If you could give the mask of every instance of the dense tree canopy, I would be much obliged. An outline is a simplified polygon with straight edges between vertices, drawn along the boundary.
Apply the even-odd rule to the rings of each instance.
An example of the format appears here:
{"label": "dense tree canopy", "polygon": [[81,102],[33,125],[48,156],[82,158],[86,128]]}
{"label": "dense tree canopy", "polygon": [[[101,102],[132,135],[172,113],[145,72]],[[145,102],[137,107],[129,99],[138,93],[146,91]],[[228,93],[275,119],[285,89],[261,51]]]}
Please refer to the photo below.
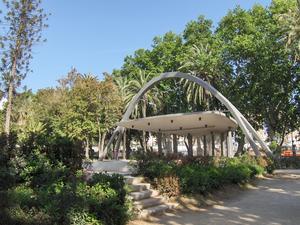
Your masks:
{"label": "dense tree canopy", "polygon": [[[150,72],[157,75],[162,72],[177,71],[187,72],[199,77],[211,83],[231,100],[251,122],[257,128],[267,127],[270,140],[277,140],[280,144],[286,134],[299,128],[299,84],[298,35],[299,4],[294,0],[274,0],[267,8],[260,5],[255,5],[247,11],[238,6],[227,13],[214,30],[212,22],[201,15],[197,20],[189,22],[181,34],[169,32],[162,36],[153,38],[152,49],[139,49],[131,56],[126,57],[122,68],[113,74],[121,76],[130,81],[136,79],[139,69]],[[180,80],[182,81],[164,81],[159,86],[159,90],[165,97],[157,113],[167,113],[211,109],[224,109],[222,105],[201,88],[191,82]]]}
{"label": "dense tree canopy", "polygon": [[[299,55],[299,1],[293,0],[273,0],[269,6],[265,7],[258,4],[247,10],[238,6],[228,12],[214,29],[212,21],[200,15],[196,20],[188,22],[182,33],[177,34],[171,31],[160,36],[154,37],[151,49],[138,49],[131,55],[125,57],[123,66],[113,72],[111,76],[106,74],[104,80],[100,81],[94,74],[81,74],[73,68],[66,77],[60,80],[56,88],[41,89],[36,93],[26,90],[16,95],[15,106],[12,111],[13,130],[18,132],[20,139],[26,139],[33,133],[45,134],[50,140],[58,136],[84,141],[86,148],[86,157],[89,157],[89,147],[97,144],[100,150],[99,157],[105,150],[105,144],[110,136],[112,129],[126,108],[132,97],[152,78],[163,72],[176,71],[186,72],[199,77],[210,83],[223,93],[251,122],[257,128],[267,128],[270,140],[276,140],[280,145],[284,136],[291,131],[299,129],[300,96]],[[209,110],[226,110],[221,104],[206,91],[192,82],[180,80],[165,80],[146,93],[137,106],[132,118],[170,113]],[[131,132],[127,138],[131,140],[133,133],[146,149],[147,133],[140,136],[135,132]],[[243,140],[242,136],[237,132],[238,139]],[[6,107],[1,113],[5,115]]]}
{"label": "dense tree canopy", "polygon": [[5,131],[8,135],[10,132],[10,124],[13,100],[15,90],[20,84],[30,69],[30,62],[33,57],[32,53],[32,49],[35,44],[43,41],[41,34],[43,28],[47,27],[45,20],[47,19],[47,15],[41,6],[41,0],[2,0],[6,8],[6,13],[4,14],[3,21],[7,25],[3,35],[0,34],[1,46],[3,49],[1,56],[0,70],[1,74],[1,79],[4,84],[6,96],[8,100],[5,122]]}

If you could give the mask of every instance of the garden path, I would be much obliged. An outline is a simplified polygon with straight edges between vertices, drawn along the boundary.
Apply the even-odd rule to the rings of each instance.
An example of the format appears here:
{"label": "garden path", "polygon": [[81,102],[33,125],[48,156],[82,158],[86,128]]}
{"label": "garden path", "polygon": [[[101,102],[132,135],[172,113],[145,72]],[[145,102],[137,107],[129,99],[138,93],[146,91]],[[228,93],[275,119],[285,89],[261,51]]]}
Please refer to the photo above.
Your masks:
{"label": "garden path", "polygon": [[185,210],[179,210],[152,218],[152,222],[140,221],[132,221],[130,225],[201,225],[217,225],[232,224],[255,225],[259,224],[270,225],[296,225],[300,224],[300,171],[278,171],[277,175],[271,178],[264,178],[259,180],[256,185],[252,186],[248,190],[235,193],[232,193],[230,197],[226,197],[219,203],[210,207]]}

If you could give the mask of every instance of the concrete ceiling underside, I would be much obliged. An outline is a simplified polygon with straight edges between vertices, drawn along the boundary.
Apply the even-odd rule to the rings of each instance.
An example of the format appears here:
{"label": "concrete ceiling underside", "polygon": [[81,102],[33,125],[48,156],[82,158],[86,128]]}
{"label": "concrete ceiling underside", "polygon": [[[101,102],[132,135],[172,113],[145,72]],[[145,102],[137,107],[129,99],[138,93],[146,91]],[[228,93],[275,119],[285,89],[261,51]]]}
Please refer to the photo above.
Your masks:
{"label": "concrete ceiling underside", "polygon": [[203,112],[183,113],[171,114],[149,117],[131,120],[120,121],[117,125],[125,128],[145,131],[152,132],[159,132],[167,134],[187,135],[189,133],[195,136],[200,136],[208,134],[212,132],[217,133],[223,133],[229,130],[235,130],[238,126],[235,120],[231,117],[227,117],[224,113],[217,111],[207,111]]}

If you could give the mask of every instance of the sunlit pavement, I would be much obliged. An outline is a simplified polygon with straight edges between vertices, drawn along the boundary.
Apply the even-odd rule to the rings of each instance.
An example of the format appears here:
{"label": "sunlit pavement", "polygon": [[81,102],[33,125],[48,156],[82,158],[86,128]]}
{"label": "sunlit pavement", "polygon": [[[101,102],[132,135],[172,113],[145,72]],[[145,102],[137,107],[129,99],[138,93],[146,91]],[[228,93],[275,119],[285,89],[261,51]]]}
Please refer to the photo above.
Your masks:
{"label": "sunlit pavement", "polygon": [[208,225],[241,224],[245,225],[249,224],[284,225],[300,225],[300,170],[281,170],[279,171],[275,171],[277,175],[271,178],[261,179],[256,186],[248,190],[240,192],[235,196],[234,195],[229,198],[224,199],[222,204],[213,206],[205,209],[194,211],[191,210],[183,212],[177,211],[155,218],[155,222],[133,222],[132,224],[146,225],[146,224],[187,225]]}

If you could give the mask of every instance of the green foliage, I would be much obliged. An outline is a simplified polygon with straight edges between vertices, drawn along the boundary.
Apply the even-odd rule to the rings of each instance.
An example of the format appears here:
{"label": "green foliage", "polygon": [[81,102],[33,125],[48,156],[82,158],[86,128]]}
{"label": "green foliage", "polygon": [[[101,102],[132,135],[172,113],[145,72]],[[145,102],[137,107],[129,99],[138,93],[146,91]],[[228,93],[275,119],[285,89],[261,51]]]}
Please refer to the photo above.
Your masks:
{"label": "green foliage", "polygon": [[0,221],[5,223],[3,224],[23,225],[52,225],[53,221],[49,215],[45,211],[34,208],[22,208],[18,206],[10,208],[6,209],[5,208],[4,216],[3,214],[1,218],[2,220]]}
{"label": "green foliage", "polygon": [[[56,155],[55,148],[47,146],[38,145],[33,139],[34,143],[29,145],[34,147],[31,152],[27,151],[29,144],[27,142],[17,146],[15,140],[17,139],[11,135],[9,140],[4,134],[0,142],[5,152],[1,152],[1,159],[3,163],[0,166],[1,174],[0,179],[0,212],[1,224],[9,225],[12,224],[78,224],[112,224],[119,225],[126,224],[130,216],[128,200],[126,198],[125,182],[122,176],[116,175],[97,174],[88,181],[86,181],[82,170],[76,171],[76,167]],[[56,143],[62,152],[68,151],[67,145],[60,143]],[[72,159],[71,155],[68,160]],[[5,151],[9,149],[11,152]]]}
{"label": "green foliage", "polygon": [[167,164],[163,161],[159,161],[157,162],[153,162],[149,163],[146,167],[147,167],[147,171],[144,175],[150,178],[161,177],[168,175],[170,175],[172,173],[172,169],[173,169],[172,165],[168,164]]}
{"label": "green foliage", "polygon": [[[34,219],[46,217],[45,221],[39,221],[39,224],[107,224],[108,225],[113,224],[117,225],[126,224],[129,217],[128,209],[128,205],[125,198],[126,193],[124,187],[120,187],[124,182],[123,178],[115,176],[111,178],[109,175],[99,175],[91,182],[86,182],[80,177],[75,179],[71,174],[66,174],[53,179],[51,183],[42,181],[39,185],[32,187],[25,184],[17,186],[8,190],[6,198],[10,204],[3,206],[0,214],[2,218],[7,218],[2,221],[6,224],[31,224]],[[43,178],[47,175],[43,173]],[[118,186],[118,190],[113,188]]]}
{"label": "green foliage", "polygon": [[89,213],[82,210],[72,210],[72,211],[68,213],[68,217],[70,222],[70,225],[101,225],[104,223],[99,222],[96,217],[92,214],[89,214]]}
{"label": "green foliage", "polygon": [[[299,127],[300,92],[299,65],[299,11],[299,0],[273,0],[269,6],[265,7],[258,4],[247,10],[238,6],[228,12],[221,20],[215,30],[212,26],[212,22],[202,16],[188,23],[180,36],[170,32],[155,38],[151,49],[139,49],[132,55],[125,58],[122,68],[113,74],[117,77],[124,77],[128,82],[138,80],[138,74],[140,70],[155,76],[161,72],[176,71],[188,72],[209,82],[226,96],[250,121],[257,129],[267,125],[269,140],[276,140],[279,146],[285,135]],[[184,80],[180,81],[171,81],[165,80],[157,87],[163,95],[163,100],[155,112],[149,113],[162,114],[177,112],[184,112],[204,110],[221,110],[225,109],[218,101],[202,88],[195,84]],[[151,108],[153,103],[147,101],[147,108]]]}
{"label": "green foliage", "polygon": [[[39,146],[47,146],[43,150],[50,152],[54,158],[66,161],[70,158],[82,158],[78,151],[85,147],[86,151],[86,156],[89,157],[88,151],[91,145],[97,141],[99,146],[103,148],[106,135],[120,118],[122,107],[121,100],[118,89],[111,77],[106,76],[104,80],[100,81],[94,76],[89,74],[85,75],[79,73],[73,68],[68,74],[66,78],[61,79],[57,88],[39,90],[36,94],[26,90],[22,93],[17,95],[14,102],[14,108],[12,114],[13,130],[18,133],[18,138],[21,143],[24,150],[30,152],[32,148]],[[74,164],[82,163],[76,160]],[[62,148],[67,150],[62,152]]]}
{"label": "green foliage", "polygon": [[[182,33],[178,35],[172,32],[154,38],[152,49],[139,49],[131,56],[126,57],[121,70],[114,71],[114,77],[106,76],[102,82],[96,76],[80,74],[73,68],[65,78],[60,80],[58,87],[40,90],[35,94],[27,90],[22,93],[15,93],[12,115],[13,131],[9,137],[0,135],[0,218],[7,224],[51,224],[125,224],[128,218],[128,203],[123,178],[117,175],[110,176],[103,174],[96,175],[89,181],[84,181],[82,172],[76,172],[81,169],[84,149],[88,158],[90,145],[97,143],[101,153],[104,149],[104,143],[132,97],[151,79],[159,73],[170,71],[188,72],[209,82],[228,97],[256,128],[267,125],[269,138],[274,141],[271,147],[275,148],[287,133],[299,127],[300,89],[299,68],[299,7],[294,0],[273,0],[270,6],[266,7],[255,5],[248,10],[237,7],[227,13],[220,22],[217,28],[213,29],[211,21],[201,16],[197,20],[189,22]],[[275,167],[275,162],[262,158],[240,157],[231,159],[206,157],[190,158],[186,157],[145,155],[138,158],[137,168],[139,173],[149,178],[159,190],[172,196],[181,193],[207,193],[226,184],[246,182],[254,176],[265,171],[272,172]],[[7,37],[0,39],[6,42],[1,64],[1,72],[11,95],[29,70],[32,44],[40,41],[40,36],[46,16],[40,8],[40,1],[5,1],[8,11],[7,23],[14,25],[9,27]],[[222,106],[205,91],[194,84],[178,80],[167,80],[162,82],[142,98],[134,113],[133,117],[179,112],[211,109],[223,110]],[[286,168],[299,167],[298,158],[286,158],[279,161],[279,166]],[[23,24],[23,16],[34,22]],[[1,114],[7,113],[12,106],[7,106]],[[144,132],[142,143],[146,143],[147,136]],[[16,46],[14,41],[19,39],[20,46]],[[138,132],[127,132],[131,135]],[[18,33],[18,38],[12,38]]]}
{"label": "green foliage", "polygon": [[278,159],[278,165],[279,163],[278,167],[280,168],[287,169],[300,169],[300,157],[282,157]]}
{"label": "green foliage", "polygon": [[138,156],[138,161],[132,165],[135,167],[139,174],[144,176],[148,178],[153,181],[155,178],[159,178],[168,176],[174,174],[174,170],[175,164],[174,162],[161,159],[160,159],[156,156],[148,154],[142,154]]}
{"label": "green foliage", "polygon": [[292,1],[282,1],[273,1],[269,7],[265,8],[260,5],[255,5],[249,10],[245,10],[239,7],[232,10],[222,19],[217,30],[217,34],[223,43],[222,48],[222,53],[224,62],[228,67],[228,72],[230,72],[230,81],[224,91],[234,105],[236,105],[243,114],[247,114],[257,128],[266,123],[270,140],[279,140],[279,144],[286,134],[295,129],[299,124],[297,119],[299,113],[296,106],[296,98],[299,68],[299,64],[293,60],[293,54],[285,48],[285,39],[287,32],[283,29],[278,21],[278,17],[284,13],[292,9]]}
{"label": "green foliage", "polygon": [[[170,196],[175,196],[180,193],[189,194],[205,194],[221,187],[226,184],[235,184],[247,182],[256,175],[264,173],[268,165],[262,158],[256,158],[248,156],[244,156],[232,158],[216,158],[214,159],[206,157],[200,157],[192,159],[186,159],[183,157],[171,160],[167,157],[160,157],[149,154],[144,155],[139,155],[136,167],[138,174],[142,175],[150,179],[150,180],[158,190]],[[172,189],[173,187],[173,191],[169,191]]]}
{"label": "green foliage", "polygon": [[43,42],[41,33],[44,28],[48,26],[45,23],[48,15],[44,13],[43,9],[41,6],[41,0],[3,0],[5,11],[3,19],[5,22],[7,29],[5,29],[5,35],[0,37],[1,42],[0,47],[3,47],[0,66],[1,78],[4,84],[8,102],[7,104],[5,126],[5,131],[8,135],[10,131],[10,124],[15,88],[19,86],[30,70],[29,64],[33,57],[32,50],[33,46],[38,43]]}
{"label": "green foliage", "polygon": [[106,184],[111,188],[117,191],[117,197],[121,204],[124,204],[126,199],[126,190],[124,189],[125,183],[123,176],[122,176],[118,174],[113,174],[109,176],[104,174],[95,174],[88,182],[89,185],[93,185],[98,183],[105,184]]}

